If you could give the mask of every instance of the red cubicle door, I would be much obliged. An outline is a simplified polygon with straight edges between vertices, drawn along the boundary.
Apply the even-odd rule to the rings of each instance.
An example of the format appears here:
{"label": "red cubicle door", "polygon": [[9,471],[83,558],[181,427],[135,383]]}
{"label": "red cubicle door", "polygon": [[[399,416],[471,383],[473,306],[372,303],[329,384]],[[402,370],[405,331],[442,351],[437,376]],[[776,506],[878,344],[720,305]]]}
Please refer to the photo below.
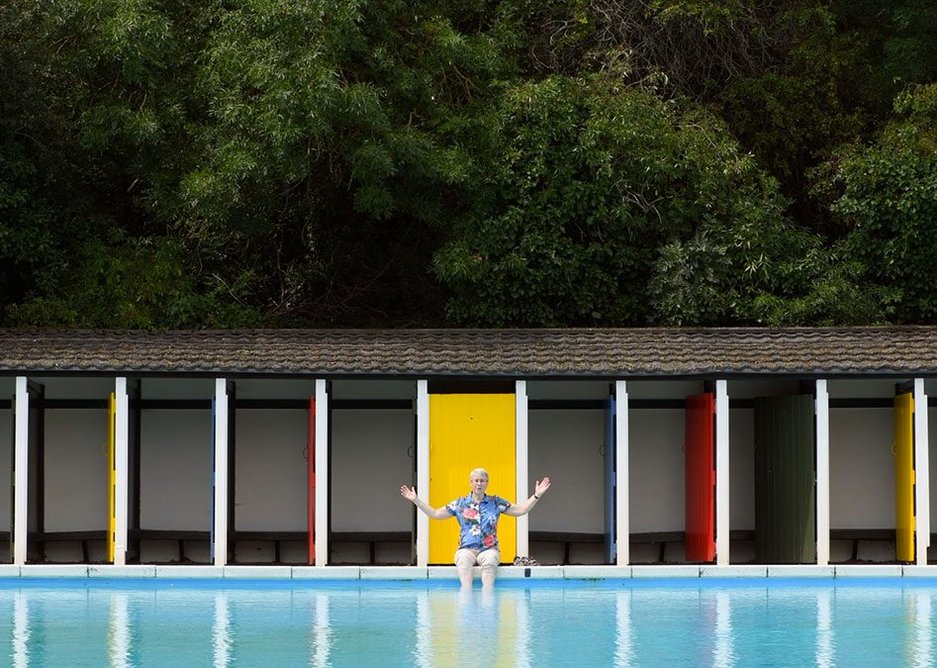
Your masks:
{"label": "red cubicle door", "polygon": [[685,407],[685,559],[691,562],[712,562],[715,558],[715,505],[714,424],[715,398],[711,392],[687,397]]}

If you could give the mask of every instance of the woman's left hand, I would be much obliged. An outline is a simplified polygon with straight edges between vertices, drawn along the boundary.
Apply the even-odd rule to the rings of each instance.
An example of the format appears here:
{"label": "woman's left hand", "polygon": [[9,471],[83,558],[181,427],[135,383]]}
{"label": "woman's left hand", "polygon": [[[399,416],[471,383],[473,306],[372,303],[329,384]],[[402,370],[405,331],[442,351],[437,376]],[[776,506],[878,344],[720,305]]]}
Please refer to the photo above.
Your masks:
{"label": "woman's left hand", "polygon": [[535,493],[538,497],[543,495],[551,486],[551,482],[549,477],[545,476],[542,480],[538,480],[535,486]]}

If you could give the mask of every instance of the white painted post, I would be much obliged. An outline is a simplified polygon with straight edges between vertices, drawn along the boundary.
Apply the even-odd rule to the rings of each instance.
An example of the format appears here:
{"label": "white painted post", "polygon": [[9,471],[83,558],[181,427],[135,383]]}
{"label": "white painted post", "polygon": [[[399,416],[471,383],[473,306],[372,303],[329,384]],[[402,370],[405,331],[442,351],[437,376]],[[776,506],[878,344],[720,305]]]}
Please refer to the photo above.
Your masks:
{"label": "white painted post", "polygon": [[830,443],[829,434],[829,397],[826,379],[818,379],[815,384],[816,446],[816,485],[815,489],[816,517],[817,565],[828,566],[830,555],[830,470],[829,447]]}
{"label": "white painted post", "polygon": [[615,458],[616,470],[615,474],[616,488],[616,562],[620,567],[630,564],[630,506],[629,501],[630,487],[629,464],[629,411],[626,381],[618,379],[615,383],[616,416],[615,425],[615,445],[616,449]]}
{"label": "white painted post", "polygon": [[227,384],[225,378],[217,378],[215,382],[214,443],[214,489],[213,546],[215,566],[225,566],[227,557],[228,481],[228,405]]}
{"label": "white painted post", "polygon": [[315,465],[316,477],[315,500],[315,566],[328,566],[329,535],[328,516],[329,490],[328,485],[330,465],[328,456],[329,444],[329,402],[327,381],[323,379],[317,379],[315,383],[315,400],[316,404],[315,425]]}
{"label": "white painted post", "polygon": [[127,379],[123,377],[117,377],[115,383],[116,414],[115,419],[115,514],[114,565],[124,565],[126,561],[128,523],[129,485],[129,399],[127,391]]}
{"label": "white painted post", "polygon": [[928,400],[925,390],[923,378],[914,378],[914,406],[915,488],[917,517],[916,518],[916,564],[921,565],[926,565],[928,548],[930,544],[930,511],[929,476],[929,447]]}
{"label": "white painted post", "polygon": [[[417,476],[416,485],[417,493],[425,500],[429,500],[429,453],[430,449],[429,438],[430,416],[428,384],[427,380],[417,380],[417,425],[416,464]],[[424,513],[416,511],[416,542],[417,566],[424,567],[428,566],[429,546],[429,519]]]}
{"label": "white painted post", "polygon": [[[516,451],[516,499],[518,504],[529,498],[528,487],[529,465],[528,438],[528,402],[526,381],[518,380],[515,384],[515,394],[516,402],[515,417],[516,437],[515,441]],[[518,556],[529,556],[529,515],[516,518],[516,550]]]}
{"label": "white painted post", "polygon": [[730,561],[730,501],[729,400],[727,392],[727,380],[716,380],[716,414],[715,418],[716,428],[716,555],[717,565],[728,565]]}
{"label": "white painted post", "polygon": [[15,412],[14,435],[14,463],[15,469],[14,492],[13,565],[25,565],[27,555],[28,515],[28,488],[29,414],[28,378],[22,376],[16,377],[14,398]]}

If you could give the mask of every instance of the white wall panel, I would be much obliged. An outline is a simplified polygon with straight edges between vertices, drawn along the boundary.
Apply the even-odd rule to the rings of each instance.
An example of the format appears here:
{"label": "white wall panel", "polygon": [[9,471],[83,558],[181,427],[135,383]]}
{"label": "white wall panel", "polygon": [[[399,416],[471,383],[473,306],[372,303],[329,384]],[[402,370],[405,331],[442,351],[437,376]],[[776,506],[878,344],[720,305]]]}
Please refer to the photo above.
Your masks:
{"label": "white wall panel", "polygon": [[[376,409],[367,410],[344,409],[332,411],[331,452],[332,473],[331,478],[332,532],[362,531],[410,531],[412,521],[412,505],[400,498],[399,489],[402,484],[410,485],[412,481],[415,419],[412,411]],[[510,481],[505,481],[510,490],[514,487]]]}
{"label": "white wall panel", "polygon": [[237,411],[236,446],[236,529],[242,531],[305,531],[307,527],[307,462],[305,449],[307,445],[308,413],[304,410],[242,410]]}
{"label": "white wall panel", "polygon": [[[937,409],[929,409],[928,414],[929,431],[928,438],[929,450],[931,454],[929,461],[930,481],[937,481]],[[930,495],[929,504],[932,530],[937,522],[937,493],[933,490],[934,484],[932,483],[930,491]],[[937,387],[928,390],[937,396]],[[2,426],[2,417],[0,417],[0,426]],[[0,456],[2,456],[2,449],[0,449]]]}
{"label": "white wall panel", "polygon": [[[685,466],[684,447],[685,419],[683,410],[640,409],[630,411],[630,487],[631,533],[638,533],[660,531],[682,531],[685,523]],[[629,383],[629,399],[633,399],[631,391],[635,384]]]}
{"label": "white wall panel", "polygon": [[107,529],[108,523],[108,410],[76,409],[46,409],[45,414],[45,530],[50,531],[73,531]]}
{"label": "white wall panel", "polygon": [[12,483],[11,477],[12,437],[12,410],[0,410],[0,531],[10,531],[11,502],[10,493]]}
{"label": "white wall panel", "polygon": [[[530,410],[528,419],[529,437],[529,473],[531,490],[535,480],[547,476],[551,477],[552,485],[546,497],[530,514],[529,531],[546,531],[604,533],[604,468],[602,451],[604,439],[604,412],[597,410]],[[501,494],[493,482],[492,493]]]}
{"label": "white wall panel", "polygon": [[830,485],[831,491],[830,524],[832,529],[862,528],[867,529],[891,528],[895,526],[894,485],[894,459],[891,451],[893,440],[893,411],[888,408],[879,409],[861,408],[851,409],[836,408],[830,410]]}
{"label": "white wall panel", "polygon": [[211,411],[191,410],[143,410],[141,417],[141,521],[143,529],[209,530],[211,525]]}
{"label": "white wall panel", "polygon": [[[749,409],[731,409],[729,420],[730,494],[730,530],[754,530],[754,441],[753,411]],[[733,397],[730,389],[730,404]]]}

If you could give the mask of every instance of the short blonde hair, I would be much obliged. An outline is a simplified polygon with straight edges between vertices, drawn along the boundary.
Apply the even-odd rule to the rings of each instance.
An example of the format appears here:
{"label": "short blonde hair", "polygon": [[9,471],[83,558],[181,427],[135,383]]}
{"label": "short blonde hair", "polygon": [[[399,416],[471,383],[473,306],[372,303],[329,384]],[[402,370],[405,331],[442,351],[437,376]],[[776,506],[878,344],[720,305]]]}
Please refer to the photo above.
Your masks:
{"label": "short blonde hair", "polygon": [[489,475],[487,471],[483,468],[475,468],[470,472],[469,477],[470,479],[477,476],[483,476],[487,480],[489,480]]}

